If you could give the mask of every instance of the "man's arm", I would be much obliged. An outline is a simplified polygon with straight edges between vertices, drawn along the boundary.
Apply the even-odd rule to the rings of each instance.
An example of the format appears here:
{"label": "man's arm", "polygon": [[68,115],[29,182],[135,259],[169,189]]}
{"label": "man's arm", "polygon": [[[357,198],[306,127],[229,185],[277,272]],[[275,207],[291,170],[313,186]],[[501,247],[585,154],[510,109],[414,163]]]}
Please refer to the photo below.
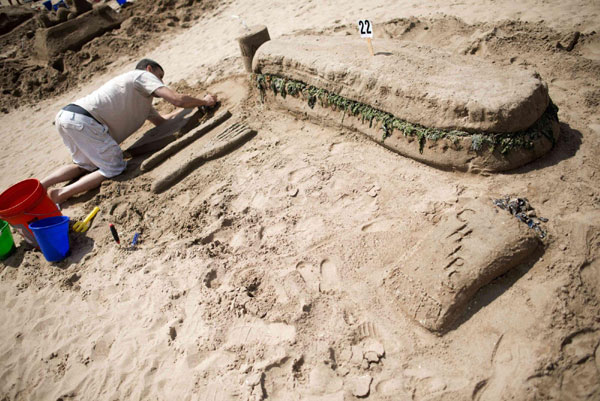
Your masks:
{"label": "man's arm", "polygon": [[179,114],[182,110],[183,109],[177,109],[172,112],[168,114],[164,115],[162,115],[157,112],[155,114],[151,114],[147,119],[151,122],[156,126],[158,126],[173,118]]}
{"label": "man's arm", "polygon": [[216,102],[216,96],[211,95],[207,95],[202,99],[197,98],[187,95],[179,93],[165,86],[163,86],[155,90],[153,93],[154,96],[162,98],[177,107],[184,108],[190,108],[204,106],[213,106]]}
{"label": "man's arm", "polygon": [[[215,95],[207,95],[202,99],[197,98],[179,93],[165,86],[156,89],[153,93],[153,96],[162,98],[179,108],[190,108],[204,106],[211,106],[215,104],[217,99]],[[183,110],[178,109],[166,115],[161,115],[157,112],[151,114],[148,118],[154,125],[158,126],[175,117]]]}

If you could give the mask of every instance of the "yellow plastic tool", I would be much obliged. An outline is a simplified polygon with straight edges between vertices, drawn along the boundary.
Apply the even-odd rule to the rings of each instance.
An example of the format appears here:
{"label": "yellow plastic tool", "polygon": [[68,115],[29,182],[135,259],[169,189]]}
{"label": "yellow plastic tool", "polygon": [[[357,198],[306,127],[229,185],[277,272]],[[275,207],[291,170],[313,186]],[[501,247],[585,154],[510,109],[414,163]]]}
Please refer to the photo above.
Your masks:
{"label": "yellow plastic tool", "polygon": [[95,207],[93,210],[86,218],[83,222],[76,222],[73,226],[73,230],[76,232],[83,232],[87,231],[89,227],[89,223],[94,217],[98,212],[100,210],[99,207]]}

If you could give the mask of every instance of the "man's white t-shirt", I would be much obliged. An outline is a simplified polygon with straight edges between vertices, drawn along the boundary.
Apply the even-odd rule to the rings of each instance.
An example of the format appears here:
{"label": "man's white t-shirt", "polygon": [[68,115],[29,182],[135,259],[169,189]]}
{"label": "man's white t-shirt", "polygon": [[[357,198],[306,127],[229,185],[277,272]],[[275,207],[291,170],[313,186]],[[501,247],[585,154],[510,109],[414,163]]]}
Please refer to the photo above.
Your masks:
{"label": "man's white t-shirt", "polygon": [[158,114],[152,105],[152,93],[157,89],[165,85],[153,74],[144,70],[134,70],[118,76],[112,79],[98,89],[73,103],[88,111],[98,121],[108,126],[110,136],[119,144],[140,128],[148,117]]}

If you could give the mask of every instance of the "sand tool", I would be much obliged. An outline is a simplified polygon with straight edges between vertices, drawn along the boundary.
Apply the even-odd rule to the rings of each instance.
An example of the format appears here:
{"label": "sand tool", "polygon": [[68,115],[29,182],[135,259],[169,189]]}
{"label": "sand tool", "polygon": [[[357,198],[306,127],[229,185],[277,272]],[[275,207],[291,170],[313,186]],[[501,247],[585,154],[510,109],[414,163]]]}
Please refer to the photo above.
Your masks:
{"label": "sand tool", "polygon": [[99,211],[99,207],[95,207],[91,213],[86,217],[84,221],[80,222],[76,222],[73,226],[73,230],[76,232],[85,232],[88,230],[90,221],[92,220]]}
{"label": "sand tool", "polygon": [[118,245],[120,245],[120,241],[118,233],[116,229],[112,223],[109,223],[109,227],[114,240]]}
{"label": "sand tool", "polygon": [[135,248],[137,244],[139,239],[139,235],[141,235],[137,232],[136,232],[133,237],[133,239],[131,243],[131,249],[133,249]]}

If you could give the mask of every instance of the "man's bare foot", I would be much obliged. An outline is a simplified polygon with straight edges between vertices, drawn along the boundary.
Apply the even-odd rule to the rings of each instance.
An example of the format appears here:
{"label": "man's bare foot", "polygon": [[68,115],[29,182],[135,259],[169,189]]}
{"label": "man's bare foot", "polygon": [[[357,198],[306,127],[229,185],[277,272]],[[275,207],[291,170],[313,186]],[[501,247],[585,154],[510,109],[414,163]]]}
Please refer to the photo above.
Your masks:
{"label": "man's bare foot", "polygon": [[52,188],[47,191],[48,195],[50,198],[54,203],[58,204],[62,203],[63,200],[61,196],[61,189],[63,188]]}

